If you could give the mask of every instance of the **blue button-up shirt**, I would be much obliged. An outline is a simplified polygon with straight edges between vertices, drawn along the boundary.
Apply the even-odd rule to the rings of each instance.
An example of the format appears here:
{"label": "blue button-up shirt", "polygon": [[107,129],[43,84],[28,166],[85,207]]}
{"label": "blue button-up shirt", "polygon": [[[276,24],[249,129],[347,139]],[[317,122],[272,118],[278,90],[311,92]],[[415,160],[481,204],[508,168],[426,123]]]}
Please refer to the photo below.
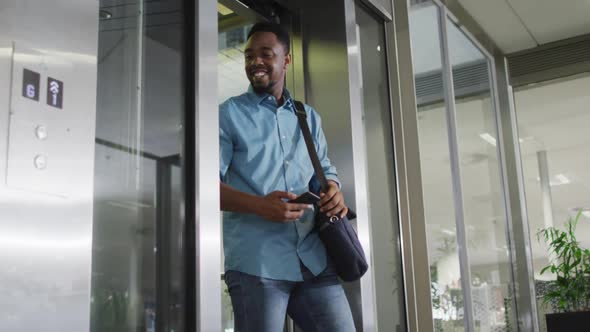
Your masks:
{"label": "blue button-up shirt", "polygon": [[[280,108],[274,96],[267,94],[256,94],[251,87],[246,93],[229,99],[220,105],[219,113],[220,133],[220,177],[223,182],[240,191],[261,196],[264,196],[274,191],[289,191],[298,195],[308,191],[308,186],[314,172],[296,116],[294,103],[286,89],[283,96],[284,102]],[[261,277],[279,280],[302,281],[300,261],[316,276],[326,268],[327,260],[325,249],[314,228],[313,212],[310,208],[298,221],[284,223],[268,221],[258,215],[230,212],[223,212],[223,234],[226,271],[233,270]],[[321,164],[327,178],[338,182],[336,170],[331,164],[327,154],[327,144],[322,130],[320,117],[314,109],[305,104],[307,119]]]}

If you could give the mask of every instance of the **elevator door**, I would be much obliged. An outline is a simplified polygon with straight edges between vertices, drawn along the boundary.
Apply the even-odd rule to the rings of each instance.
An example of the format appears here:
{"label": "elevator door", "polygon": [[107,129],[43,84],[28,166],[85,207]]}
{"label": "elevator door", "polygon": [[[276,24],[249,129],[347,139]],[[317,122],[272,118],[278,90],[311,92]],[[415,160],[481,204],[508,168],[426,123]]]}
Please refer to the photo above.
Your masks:
{"label": "elevator door", "polygon": [[91,331],[183,331],[185,324],[185,263],[186,245],[183,239],[185,224],[183,180],[183,135],[184,93],[182,60],[184,24],[182,17],[183,4],[182,0],[151,1],[101,0],[99,11],[100,16],[97,66],[98,72],[94,179]]}
{"label": "elevator door", "polygon": [[[40,0],[2,0],[0,4],[0,267],[0,331],[26,332],[40,330],[51,332],[108,331],[143,332],[195,330],[187,322],[197,314],[194,301],[195,278],[186,278],[188,269],[195,275],[196,250],[189,253],[190,237],[186,237],[188,214],[194,215],[196,201],[186,201],[186,173],[194,175],[195,169],[186,172],[185,115],[195,113],[194,107],[186,113],[185,88],[195,82],[188,74],[184,59],[188,51],[197,52],[185,47],[187,27],[184,17],[189,1],[177,0],[58,0],[49,2]],[[210,176],[217,179],[216,170]]]}
{"label": "elevator door", "polygon": [[[400,245],[400,237],[397,208],[397,199],[393,139],[393,134],[387,61],[387,49],[384,20],[369,8],[357,1],[356,12],[357,33],[360,45],[362,105],[366,138],[367,178],[367,186],[370,205],[369,213],[371,229],[371,239],[373,255],[373,270],[377,321],[375,322],[376,330],[385,331],[406,331],[405,324],[404,291],[402,279],[402,267]],[[369,318],[363,316],[363,321]]]}

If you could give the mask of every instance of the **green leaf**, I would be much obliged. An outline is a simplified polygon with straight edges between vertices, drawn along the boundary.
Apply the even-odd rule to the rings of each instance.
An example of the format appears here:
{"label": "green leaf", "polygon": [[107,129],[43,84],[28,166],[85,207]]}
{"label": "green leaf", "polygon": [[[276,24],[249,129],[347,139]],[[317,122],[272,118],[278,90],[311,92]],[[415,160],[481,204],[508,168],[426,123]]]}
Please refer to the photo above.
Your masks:
{"label": "green leaf", "polygon": [[570,218],[563,226],[564,231],[551,227],[545,228],[537,231],[537,237],[539,241],[543,239],[548,248],[550,263],[542,268],[540,273],[543,274],[549,271],[556,275],[556,280],[547,285],[547,291],[543,297],[543,303],[556,304],[556,309],[562,311],[581,310],[590,309],[590,249],[580,247],[580,243],[576,239],[576,228],[581,216],[581,211],[579,211],[575,218]]}

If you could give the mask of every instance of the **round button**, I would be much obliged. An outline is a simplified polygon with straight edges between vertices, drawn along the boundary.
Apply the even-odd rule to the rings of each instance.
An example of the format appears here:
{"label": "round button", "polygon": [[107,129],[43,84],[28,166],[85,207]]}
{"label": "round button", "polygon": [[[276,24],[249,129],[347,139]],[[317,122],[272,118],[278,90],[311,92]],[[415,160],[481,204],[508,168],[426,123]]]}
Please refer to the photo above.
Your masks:
{"label": "round button", "polygon": [[40,125],[35,128],[35,133],[36,137],[40,140],[45,140],[47,137],[48,135],[46,126]]}
{"label": "round button", "polygon": [[47,164],[47,159],[45,156],[41,155],[37,155],[34,159],[34,164],[37,169],[42,170],[46,168]]}

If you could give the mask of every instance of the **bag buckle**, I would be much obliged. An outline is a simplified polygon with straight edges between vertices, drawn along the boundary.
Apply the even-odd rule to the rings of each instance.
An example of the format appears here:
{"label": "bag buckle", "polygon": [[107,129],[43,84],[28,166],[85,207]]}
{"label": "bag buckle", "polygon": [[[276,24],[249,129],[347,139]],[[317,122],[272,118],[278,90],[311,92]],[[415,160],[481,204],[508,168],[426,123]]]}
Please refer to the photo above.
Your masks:
{"label": "bag buckle", "polygon": [[335,216],[331,216],[329,219],[329,222],[332,223],[334,223],[340,220],[340,219],[337,215],[333,215]]}
{"label": "bag buckle", "polygon": [[333,216],[332,216],[322,224],[319,226],[319,230],[320,232],[331,225],[335,224],[338,221],[342,219],[335,215]]}

